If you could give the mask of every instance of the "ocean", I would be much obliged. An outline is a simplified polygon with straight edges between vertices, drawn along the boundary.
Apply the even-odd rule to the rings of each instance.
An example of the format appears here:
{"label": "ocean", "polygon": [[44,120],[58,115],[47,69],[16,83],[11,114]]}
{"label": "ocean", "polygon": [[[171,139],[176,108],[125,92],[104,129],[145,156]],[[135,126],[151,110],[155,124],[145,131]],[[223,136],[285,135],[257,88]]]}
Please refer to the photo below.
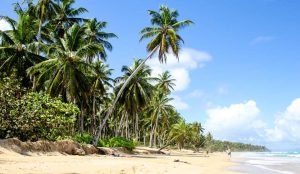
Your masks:
{"label": "ocean", "polygon": [[251,174],[300,174],[300,152],[264,152],[254,153],[250,152],[244,153],[239,153],[235,152],[237,153],[232,153],[232,157],[231,159],[232,161],[240,164],[240,165],[229,168],[229,170],[237,171],[242,173]]}

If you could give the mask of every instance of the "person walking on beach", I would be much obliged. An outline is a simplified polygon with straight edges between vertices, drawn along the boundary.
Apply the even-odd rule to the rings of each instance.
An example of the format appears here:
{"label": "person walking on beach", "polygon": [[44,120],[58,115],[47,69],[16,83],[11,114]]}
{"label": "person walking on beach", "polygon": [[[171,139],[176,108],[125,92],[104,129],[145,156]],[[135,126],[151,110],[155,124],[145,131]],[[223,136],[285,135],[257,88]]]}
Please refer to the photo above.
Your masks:
{"label": "person walking on beach", "polygon": [[231,158],[231,150],[232,149],[228,148],[227,153],[230,158]]}

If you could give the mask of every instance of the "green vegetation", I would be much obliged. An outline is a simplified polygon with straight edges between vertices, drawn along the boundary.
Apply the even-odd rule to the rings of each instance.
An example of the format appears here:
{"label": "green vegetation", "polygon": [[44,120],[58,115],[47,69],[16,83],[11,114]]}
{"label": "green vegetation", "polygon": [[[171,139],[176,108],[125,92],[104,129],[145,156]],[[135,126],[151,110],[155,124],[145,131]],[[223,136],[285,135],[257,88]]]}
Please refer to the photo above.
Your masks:
{"label": "green vegetation", "polygon": [[125,139],[127,138],[119,137],[114,137],[112,138],[105,142],[107,143],[103,145],[107,147],[123,147],[129,150],[133,150],[135,147],[135,143],[131,140]]}
{"label": "green vegetation", "polygon": [[69,137],[81,143],[92,143],[96,145],[109,147],[113,146],[122,147],[132,150],[137,143],[155,147],[176,146],[180,148],[191,148],[197,150],[201,148],[219,148],[215,140],[203,134],[203,126],[198,122],[186,123],[183,118],[169,102],[173,100],[170,95],[174,87],[174,80],[169,72],[164,72],[156,78],[152,77],[152,69],[144,63],[157,52],[160,63],[167,63],[167,53],[172,53],[179,59],[179,54],[183,39],[179,34],[180,30],[194,23],[189,20],[178,20],[179,16],[178,12],[162,5],[158,11],[149,10],[151,26],[143,28],[140,33],[140,41],[150,39],[146,49],[149,54],[145,59],[135,59],[132,66],[123,66],[121,76],[113,79],[112,75],[113,71],[106,62],[107,52],[114,49],[109,39],[118,38],[116,34],[105,31],[108,22],[99,21],[95,18],[87,19],[80,16],[88,10],[77,6],[75,7],[75,0],[42,0],[34,1],[28,0],[21,4],[15,3],[14,8],[17,18],[16,20],[6,16],[0,16],[0,19],[4,20],[10,24],[12,30],[0,31],[0,138],[18,137],[22,140],[30,140],[34,141],[39,139],[54,140]]}
{"label": "green vegetation", "polygon": [[74,140],[80,143],[89,144],[92,142],[93,138],[90,134],[86,133],[82,133],[84,134],[75,134],[73,138]]}
{"label": "green vegetation", "polygon": [[0,111],[0,138],[17,137],[23,140],[33,140],[43,139],[56,140],[57,138],[71,135],[75,130],[74,124],[76,119],[76,115],[79,113],[79,109],[74,105],[70,103],[64,103],[60,98],[50,98],[50,96],[46,94],[34,92],[26,92],[26,89],[20,86],[20,81],[16,76],[4,77],[0,83],[0,102],[1,106]]}
{"label": "green vegetation", "polygon": [[210,150],[213,152],[218,151],[225,151],[229,149],[230,147],[231,151],[238,152],[265,152],[270,150],[265,147],[266,146],[255,145],[239,143],[226,141],[213,140],[211,145],[210,146]]}
{"label": "green vegetation", "polygon": [[[131,151],[135,148],[136,144],[133,140],[130,140],[123,137],[112,137],[114,138],[99,140],[97,144],[98,147],[122,147],[126,149]],[[73,140],[80,143],[87,144],[91,144],[93,139],[93,136],[87,133],[83,133],[82,135],[80,134],[76,134],[73,136]]]}

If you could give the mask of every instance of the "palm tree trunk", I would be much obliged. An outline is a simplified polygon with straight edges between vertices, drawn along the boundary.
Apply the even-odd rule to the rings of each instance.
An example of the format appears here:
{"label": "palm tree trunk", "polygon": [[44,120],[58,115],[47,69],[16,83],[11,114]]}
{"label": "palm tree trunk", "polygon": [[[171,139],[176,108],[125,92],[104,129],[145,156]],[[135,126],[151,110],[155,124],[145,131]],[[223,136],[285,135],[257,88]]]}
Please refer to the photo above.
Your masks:
{"label": "palm tree trunk", "polygon": [[82,137],[84,130],[84,112],[83,103],[81,103],[81,110],[80,125],[80,133]]}
{"label": "palm tree trunk", "polygon": [[129,135],[128,130],[128,113],[126,111],[126,128],[125,129],[126,137],[127,139]]}
{"label": "palm tree trunk", "polygon": [[136,139],[138,142],[139,138],[138,131],[138,126],[139,120],[138,115],[136,112],[136,116],[135,125],[136,123],[135,129],[135,133]]}
{"label": "palm tree trunk", "polygon": [[158,123],[158,119],[160,114],[158,114],[156,118],[155,126],[154,129],[155,127],[153,134],[154,132],[154,142],[155,148],[157,146],[156,142],[157,136],[157,131]]}
{"label": "palm tree trunk", "polygon": [[37,50],[37,54],[39,54],[40,45],[41,39],[41,35],[42,23],[42,19],[40,19],[39,24],[38,34],[37,37],[38,41]]}
{"label": "palm tree trunk", "polygon": [[[98,116],[99,122],[99,127],[101,124],[101,104],[99,104],[99,118]],[[99,136],[100,138],[101,136],[101,132]],[[98,124],[96,123],[95,123],[96,125]],[[95,129],[95,131],[96,131],[96,130]]]}
{"label": "palm tree trunk", "polygon": [[154,128],[154,125],[151,121],[151,130],[149,140],[149,147],[152,147],[153,143],[153,134],[154,130],[153,132]]}
{"label": "palm tree trunk", "polygon": [[157,147],[157,139],[156,132],[155,130],[154,137],[154,143],[153,141],[154,147]]}
{"label": "palm tree trunk", "polygon": [[92,127],[92,135],[95,135],[96,133],[96,101],[95,94],[94,92],[93,99],[93,112]]}
{"label": "palm tree trunk", "polygon": [[151,127],[149,138],[149,147],[152,147],[152,139],[153,133],[152,135],[153,129],[153,125],[152,122],[150,127]]}
{"label": "palm tree trunk", "polygon": [[160,148],[158,151],[160,151],[165,148],[171,145],[171,142],[168,143]]}
{"label": "palm tree trunk", "polygon": [[158,47],[157,45],[151,52],[150,52],[148,56],[135,70],[124,83],[117,95],[109,109],[102,123],[99,128],[97,133],[96,136],[94,136],[93,144],[96,146],[101,132],[104,126],[105,125],[108,118],[111,114],[117,102],[124,90],[127,85],[130,81],[142,67],[143,67],[147,60],[151,58],[156,51]]}
{"label": "palm tree trunk", "polygon": [[122,114],[122,115],[119,126],[118,127],[116,131],[115,136],[118,136],[122,127],[123,123],[124,117],[125,114]]}

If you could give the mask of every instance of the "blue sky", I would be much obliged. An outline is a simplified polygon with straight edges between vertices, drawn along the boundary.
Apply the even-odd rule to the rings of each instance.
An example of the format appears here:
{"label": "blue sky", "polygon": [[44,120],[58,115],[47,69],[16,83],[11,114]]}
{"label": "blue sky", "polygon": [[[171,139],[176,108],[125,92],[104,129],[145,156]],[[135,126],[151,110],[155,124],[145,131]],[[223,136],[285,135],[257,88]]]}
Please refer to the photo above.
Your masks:
{"label": "blue sky", "polygon": [[[154,59],[149,63],[156,71],[167,70],[171,71],[179,82],[177,90],[171,94],[176,99],[173,104],[177,107],[187,121],[201,121],[207,130],[212,132],[217,139],[248,142],[267,145],[274,150],[300,149],[300,137],[298,133],[300,129],[300,100],[300,84],[299,79],[300,73],[300,22],[300,1],[294,0],[251,0],[246,1],[238,0],[215,0],[207,1],[201,0],[193,1],[131,0],[125,1],[77,0],[77,6],[82,6],[90,10],[84,17],[95,17],[100,20],[109,22],[107,31],[116,33],[119,38],[111,40],[115,50],[109,53],[108,62],[115,71],[116,76],[121,74],[120,70],[123,65],[130,65],[134,58],[143,58],[147,55],[145,48],[147,41],[139,43],[139,31],[144,27],[150,25],[147,9],[157,10],[162,3],[178,10],[180,14],[179,19],[191,19],[196,23],[192,26],[187,28],[180,33],[185,41],[180,62],[170,60],[170,65],[159,65]],[[0,9],[0,15],[12,15],[12,0],[1,0]]]}

